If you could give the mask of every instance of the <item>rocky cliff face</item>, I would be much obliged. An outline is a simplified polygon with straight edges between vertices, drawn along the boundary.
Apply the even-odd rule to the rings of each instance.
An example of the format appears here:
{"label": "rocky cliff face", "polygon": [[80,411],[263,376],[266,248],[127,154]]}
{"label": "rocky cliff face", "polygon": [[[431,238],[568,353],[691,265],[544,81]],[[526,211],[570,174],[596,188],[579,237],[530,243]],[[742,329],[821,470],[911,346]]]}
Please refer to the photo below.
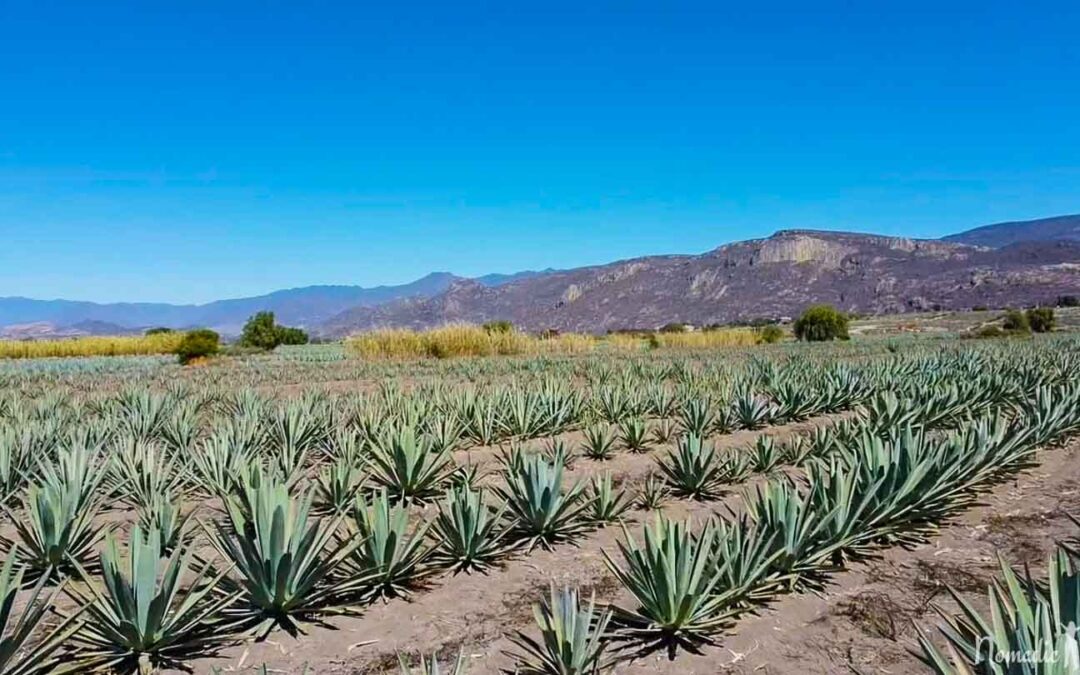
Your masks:
{"label": "rocky cliff face", "polygon": [[733,243],[699,256],[657,256],[541,275],[490,289],[474,282],[456,282],[444,293],[429,299],[413,300],[348,310],[323,325],[323,334],[339,335],[380,326],[430,327],[451,321],[479,322],[505,318],[528,330],[555,329],[596,332],[620,328],[657,327],[674,320],[698,325],[762,318],[794,317],[809,304],[827,302],[844,309],[864,313],[886,313],[942,308],[961,309],[978,305],[997,306],[1034,304],[1080,290],[1080,245],[1075,242],[1028,242],[996,249],[931,240],[919,240],[859,234],[787,230],[765,239]]}

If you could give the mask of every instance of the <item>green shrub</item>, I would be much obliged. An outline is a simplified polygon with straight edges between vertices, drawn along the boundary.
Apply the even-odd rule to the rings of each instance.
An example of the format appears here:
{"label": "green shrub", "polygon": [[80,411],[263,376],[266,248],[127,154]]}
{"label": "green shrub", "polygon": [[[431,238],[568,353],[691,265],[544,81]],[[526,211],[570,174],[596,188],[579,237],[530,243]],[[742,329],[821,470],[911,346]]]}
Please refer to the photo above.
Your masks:
{"label": "green shrub", "polygon": [[1001,328],[995,325],[989,325],[983,327],[976,332],[976,337],[988,339],[1002,337],[1006,334]]}
{"label": "green shrub", "polygon": [[794,332],[797,339],[807,341],[828,341],[836,339],[848,340],[848,316],[829,305],[816,305],[807,309],[794,323]]}
{"label": "green shrub", "polygon": [[761,343],[772,344],[778,342],[783,339],[784,335],[783,329],[776,325],[768,325],[761,327],[758,331],[758,337]]}
{"label": "green shrub", "polygon": [[482,324],[482,328],[489,334],[507,334],[513,332],[513,323],[507,320],[497,320],[495,321],[490,321]]}
{"label": "green shrub", "polygon": [[1057,300],[1057,306],[1062,308],[1069,307],[1076,307],[1080,306],[1080,297],[1073,295],[1062,295]]}
{"label": "green shrub", "polygon": [[250,317],[243,329],[241,337],[238,343],[241,347],[251,347],[269,351],[280,345],[302,345],[308,342],[308,335],[301,329],[277,325],[273,312],[263,311],[257,313]]}
{"label": "green shrub", "polygon": [[1049,308],[1033,308],[1026,311],[1026,318],[1032,331],[1039,333],[1051,332],[1055,325],[1055,317],[1053,309]]}
{"label": "green shrub", "polygon": [[1003,316],[1002,328],[1007,331],[1015,333],[1027,333],[1031,332],[1031,327],[1027,315],[1018,310],[1008,310]]}
{"label": "green shrub", "polygon": [[160,334],[169,334],[175,332],[174,329],[166,327],[154,327],[144,331],[144,335],[148,336]]}
{"label": "green shrub", "polygon": [[181,364],[186,364],[195,359],[209,357],[218,353],[220,348],[220,337],[215,331],[208,329],[198,329],[186,333],[176,352]]}

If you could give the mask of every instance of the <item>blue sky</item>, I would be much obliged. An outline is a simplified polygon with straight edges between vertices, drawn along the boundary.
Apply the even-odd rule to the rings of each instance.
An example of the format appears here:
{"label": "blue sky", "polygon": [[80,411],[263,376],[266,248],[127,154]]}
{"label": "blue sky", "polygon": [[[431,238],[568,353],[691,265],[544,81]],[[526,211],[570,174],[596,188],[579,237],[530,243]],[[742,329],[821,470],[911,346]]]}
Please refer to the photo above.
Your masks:
{"label": "blue sky", "polygon": [[594,263],[649,253],[695,252],[787,227],[846,229],[932,237],[991,222],[1080,212],[1080,2],[733,3],[623,2],[461,3],[81,3],[0,1],[0,295],[99,300],[203,301],[316,283],[402,283],[437,269],[467,275]]}

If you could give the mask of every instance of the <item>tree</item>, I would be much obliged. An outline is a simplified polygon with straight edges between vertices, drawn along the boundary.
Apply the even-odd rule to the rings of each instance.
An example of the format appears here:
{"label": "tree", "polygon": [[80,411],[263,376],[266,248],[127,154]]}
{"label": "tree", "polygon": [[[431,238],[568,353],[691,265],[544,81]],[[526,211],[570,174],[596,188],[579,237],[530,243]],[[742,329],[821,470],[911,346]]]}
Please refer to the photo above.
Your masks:
{"label": "tree", "polygon": [[175,332],[174,329],[166,327],[154,327],[148,329],[144,331],[144,336],[150,336],[160,334],[170,334]]}
{"label": "tree", "polygon": [[1048,307],[1044,308],[1033,308],[1026,311],[1026,318],[1032,331],[1039,333],[1051,332],[1055,324],[1055,317],[1053,309]]}
{"label": "tree", "polygon": [[1076,307],[1080,306],[1080,297],[1073,295],[1061,295],[1057,300],[1058,307],[1066,308],[1067,307]]}
{"label": "tree", "polygon": [[307,344],[308,336],[302,329],[283,326],[276,324],[274,312],[262,311],[251,316],[244,327],[239,342],[239,346],[261,349],[269,351],[282,344],[290,345]]}
{"label": "tree", "polygon": [[808,308],[795,322],[793,328],[797,339],[807,341],[827,341],[837,339],[848,340],[848,316],[829,305],[817,305]]}
{"label": "tree", "polygon": [[182,339],[177,349],[178,358],[181,364],[187,364],[196,359],[213,356],[218,353],[220,346],[220,337],[215,331],[208,329],[198,329],[186,333]]}

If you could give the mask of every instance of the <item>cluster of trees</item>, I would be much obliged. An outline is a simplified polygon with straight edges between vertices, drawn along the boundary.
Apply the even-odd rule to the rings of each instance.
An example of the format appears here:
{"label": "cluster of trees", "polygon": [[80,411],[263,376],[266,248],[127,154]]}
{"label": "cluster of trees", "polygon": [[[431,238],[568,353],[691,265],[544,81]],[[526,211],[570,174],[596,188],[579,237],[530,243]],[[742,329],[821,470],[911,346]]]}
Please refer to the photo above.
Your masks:
{"label": "cluster of trees", "polygon": [[849,339],[848,327],[850,319],[849,315],[829,305],[817,305],[807,308],[800,317],[794,322],[793,329],[797,339],[805,341],[830,341],[838,339],[845,340]]}
{"label": "cluster of trees", "polygon": [[[309,343],[309,335],[300,328],[290,327],[277,324],[273,312],[263,311],[255,314],[246,322],[236,346],[243,348],[270,351],[281,345],[300,345]],[[220,335],[215,331],[206,328],[188,331],[184,336],[176,352],[180,363],[189,364],[197,360],[214,356],[221,351]],[[146,335],[176,332],[172,328],[158,327],[145,331]]]}
{"label": "cluster of trees", "polygon": [[307,344],[309,340],[308,334],[301,329],[277,324],[273,312],[261,311],[249,318],[242,331],[238,345],[242,347],[258,349],[269,351],[281,345],[298,345]]}

